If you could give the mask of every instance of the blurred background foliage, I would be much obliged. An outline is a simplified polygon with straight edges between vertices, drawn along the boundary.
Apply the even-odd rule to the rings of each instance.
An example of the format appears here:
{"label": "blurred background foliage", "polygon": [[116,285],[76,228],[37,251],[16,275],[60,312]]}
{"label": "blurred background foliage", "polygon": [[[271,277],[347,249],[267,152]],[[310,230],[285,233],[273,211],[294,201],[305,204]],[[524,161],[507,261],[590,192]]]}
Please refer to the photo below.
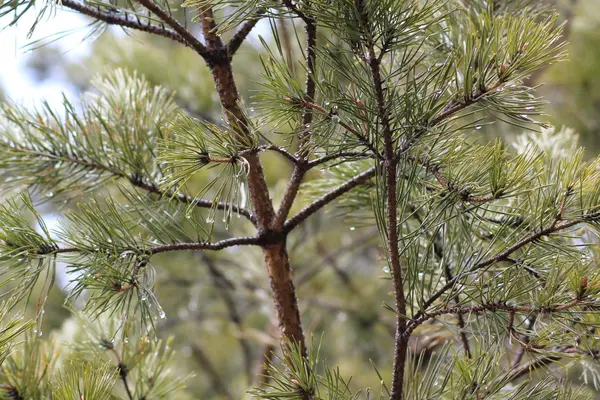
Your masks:
{"label": "blurred background foliage", "polygon": [[[187,388],[181,398],[208,399],[239,399],[255,378],[266,355],[278,347],[278,339],[269,286],[260,250],[234,249],[224,252],[200,254],[179,253],[152,260],[157,272],[156,294],[168,318],[157,322],[159,337],[174,335],[175,375],[186,376],[195,370],[195,376],[187,380]],[[341,376],[353,376],[353,387],[377,386],[379,379],[369,360],[373,362],[384,376],[391,374],[394,315],[382,306],[391,301],[389,281],[385,280],[376,229],[372,226],[353,226],[341,216],[325,211],[311,218],[288,239],[304,326],[308,334],[327,335],[320,352],[330,365],[339,365]],[[39,83],[59,79],[76,92],[88,91],[93,75],[118,68],[141,72],[151,83],[175,90],[175,101],[192,115],[219,122],[220,110],[209,70],[193,51],[163,39],[141,34],[112,29],[80,46],[89,46],[88,55],[75,61],[53,42],[28,55],[26,72]],[[545,120],[553,125],[574,127],[590,156],[598,154],[600,147],[600,12],[598,0],[557,0],[553,2],[566,24],[569,61],[551,66],[531,77],[530,83],[541,86],[538,90],[549,102]],[[41,330],[46,337],[56,333],[58,341],[70,341],[79,331],[76,320],[63,306],[69,277],[59,267],[57,283],[48,300]],[[234,60],[234,68],[242,98],[249,105],[262,69],[259,58],[262,46],[254,34],[243,46]],[[275,197],[281,193],[291,170],[266,158],[264,168]],[[288,21],[279,21],[277,28],[284,46],[297,60],[302,33]],[[424,330],[412,345],[416,348],[434,348],[449,338],[451,332]],[[479,130],[482,140],[495,136],[514,137],[521,129],[499,122]],[[257,30],[271,41],[269,25]],[[43,210],[50,221],[55,210],[47,205]],[[298,79],[303,80],[302,69],[297,67]],[[73,207],[75,202],[66,202],[64,208]]]}

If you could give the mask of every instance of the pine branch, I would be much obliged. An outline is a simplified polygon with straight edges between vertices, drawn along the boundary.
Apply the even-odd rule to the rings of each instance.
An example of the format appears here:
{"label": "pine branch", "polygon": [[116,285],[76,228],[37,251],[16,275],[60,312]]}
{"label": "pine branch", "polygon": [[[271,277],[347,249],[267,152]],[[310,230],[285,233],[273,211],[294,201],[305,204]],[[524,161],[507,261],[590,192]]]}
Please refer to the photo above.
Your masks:
{"label": "pine branch", "polygon": [[236,213],[245,217],[256,226],[256,221],[255,217],[251,211],[233,204],[225,202],[215,202],[210,200],[193,197],[180,193],[168,192],[162,191],[158,186],[139,176],[129,175],[123,172],[94,160],[87,160],[70,155],[54,154],[50,152],[42,152],[32,149],[11,146],[9,149],[30,154],[41,157],[62,162],[67,162],[87,168],[91,170],[96,170],[110,174],[119,179],[125,179],[132,185],[138,188],[144,189],[150,193],[156,194],[161,198],[175,199],[180,202],[187,204],[194,205],[201,208],[215,208],[219,210],[231,210]]}
{"label": "pine branch", "polygon": [[111,11],[102,11],[98,8],[95,8],[85,4],[85,2],[76,0],[61,0],[59,4],[75,11],[111,25],[115,25],[133,29],[148,33],[154,34],[168,38],[191,47],[191,44],[187,41],[181,35],[175,31],[164,27],[151,24],[144,24],[137,18],[128,14],[118,13]]}
{"label": "pine branch", "polygon": [[[388,106],[384,93],[387,89],[384,85],[381,72],[381,59],[376,55],[369,17],[364,0],[358,0],[356,4],[359,17],[360,30],[364,32],[367,39],[368,59],[363,58],[371,74],[373,90],[375,94],[377,119],[383,130],[384,150],[384,159],[383,166],[385,173],[385,206],[386,212],[385,216],[388,262],[390,266],[396,308],[397,312],[394,353],[390,399],[395,400],[402,400],[403,393],[404,375],[408,345],[408,336],[404,336],[406,329],[406,303],[404,291],[403,275],[399,252],[398,221],[398,203],[397,184],[398,162],[394,147],[394,142]],[[364,56],[357,52],[358,57]]]}
{"label": "pine branch", "polygon": [[286,221],[283,227],[283,232],[288,233],[302,222],[325,206],[359,185],[364,183],[369,180],[375,175],[377,167],[374,166],[344,183],[305,207],[292,217]]}
{"label": "pine branch", "polygon": [[544,237],[579,224],[583,221],[574,220],[543,229],[527,237],[495,256],[485,260],[475,265],[466,272],[460,275],[456,275],[453,279],[448,282],[428,299],[424,302],[421,310],[416,313],[413,319],[418,319],[422,317],[429,306],[430,306],[445,293],[454,286],[454,285],[463,275],[467,275],[498,262],[505,261],[514,252],[531,243]]}
{"label": "pine branch", "polygon": [[[275,221],[275,226],[280,227],[283,225],[296,198],[302,181],[307,170],[306,164],[309,154],[309,149],[305,147],[310,140],[311,134],[310,128],[313,120],[313,113],[311,109],[304,108],[301,120],[303,130],[299,136],[299,145],[298,158],[301,162],[295,165],[292,175],[285,190]],[[304,95],[304,100],[312,102],[315,96],[316,90],[315,74],[316,66],[317,26],[316,21],[312,18],[305,19],[306,47],[305,59],[306,65],[306,77]]]}
{"label": "pine branch", "polygon": [[405,337],[408,338],[414,329],[426,321],[443,315],[452,314],[462,315],[479,313],[484,312],[494,312],[501,311],[513,313],[529,313],[533,312],[544,313],[555,313],[565,311],[578,306],[585,304],[582,298],[575,298],[571,302],[565,303],[538,307],[530,305],[522,306],[515,306],[500,302],[495,303],[491,302],[489,303],[471,306],[459,306],[449,307],[426,313],[418,318],[413,318],[404,333]]}
{"label": "pine branch", "polygon": [[210,65],[213,61],[214,55],[189,31],[172,16],[151,0],[138,0],[136,1],[161,19],[183,38],[188,44],[191,47]]}
{"label": "pine branch", "polygon": [[[176,251],[195,251],[204,250],[215,251],[224,249],[229,247],[249,245],[258,246],[262,246],[268,243],[268,237],[264,236],[256,236],[252,237],[240,237],[225,239],[215,242],[184,242],[168,244],[158,245],[148,248],[147,253],[152,255]],[[76,247],[66,247],[64,248],[41,250],[36,253],[42,255],[50,255],[88,252],[89,250]]]}
{"label": "pine branch", "polygon": [[289,152],[284,148],[276,145],[262,145],[257,148],[258,151],[268,151],[266,150],[274,151],[282,155],[294,164],[296,164],[300,162],[298,158]]}
{"label": "pine branch", "polygon": [[216,202],[209,200],[190,196],[180,193],[175,194],[172,192],[166,192],[162,191],[153,183],[143,181],[138,178],[128,177],[126,178],[135,186],[146,190],[151,193],[157,194],[160,198],[172,198],[186,204],[194,205],[201,208],[215,208],[218,210],[231,210],[236,213],[245,217],[256,226],[256,219],[254,215],[250,210],[228,202],[221,202],[223,201]]}
{"label": "pine branch", "polygon": [[309,161],[306,168],[313,168],[322,164],[339,159],[343,159],[339,162],[344,162],[350,159],[359,159],[372,158],[373,156],[369,154],[364,151],[341,151],[329,154],[328,154],[316,159]]}
{"label": "pine branch", "polygon": [[155,246],[150,248],[150,254],[157,254],[174,251],[185,251],[208,250],[213,251],[225,249],[225,248],[243,245],[250,245],[261,246],[265,241],[264,237],[256,236],[254,237],[240,237],[221,240],[213,243],[207,242],[176,243]]}
{"label": "pine branch", "polygon": [[440,167],[434,164],[430,161],[415,157],[409,157],[409,159],[424,167],[429,172],[433,175],[441,186],[448,191],[453,192],[459,195],[462,201],[471,203],[480,204],[488,203],[498,198],[494,195],[480,196],[472,196],[463,189],[450,180],[440,172]]}
{"label": "pine branch", "polygon": [[252,30],[268,10],[262,7],[256,10],[252,16],[249,16],[245,23],[242,26],[234,35],[227,45],[227,51],[230,58],[234,55]]}
{"label": "pine branch", "polygon": [[295,14],[307,24],[311,22],[312,18],[306,14],[301,10],[298,7],[297,2],[290,0],[283,0],[282,2],[284,6],[285,6]]}
{"label": "pine branch", "polygon": [[[372,144],[357,130],[345,122],[340,120],[337,116],[336,122],[350,133],[356,137],[361,144],[368,148],[372,152],[374,156],[380,159],[383,159],[383,157],[373,144]],[[319,112],[323,116],[330,121],[334,120],[335,115],[328,111],[326,109],[315,103],[304,99],[289,98],[285,100],[291,104],[298,104],[299,106],[309,108]]]}

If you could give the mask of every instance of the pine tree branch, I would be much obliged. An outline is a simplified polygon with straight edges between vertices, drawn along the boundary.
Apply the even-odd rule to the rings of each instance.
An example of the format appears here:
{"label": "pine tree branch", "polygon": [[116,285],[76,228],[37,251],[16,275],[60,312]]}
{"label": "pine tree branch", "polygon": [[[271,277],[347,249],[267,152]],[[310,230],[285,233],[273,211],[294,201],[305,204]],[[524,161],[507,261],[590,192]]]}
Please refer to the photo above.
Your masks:
{"label": "pine tree branch", "polygon": [[432,163],[431,161],[420,158],[410,156],[409,159],[414,162],[422,166],[435,177],[439,184],[445,189],[459,195],[462,201],[478,204],[488,203],[495,200],[499,198],[493,195],[481,196],[472,196],[463,189],[450,180],[440,172],[440,167]]}
{"label": "pine tree branch", "polygon": [[[279,228],[282,227],[297,196],[302,181],[307,170],[306,165],[309,155],[309,149],[306,147],[310,140],[311,134],[311,126],[313,119],[313,111],[309,108],[304,108],[301,120],[303,130],[299,136],[299,144],[298,159],[300,162],[295,165],[292,175],[285,190],[280,206],[275,219],[275,226]],[[316,90],[316,84],[314,75],[316,70],[316,66],[317,26],[316,22],[313,17],[305,19],[306,45],[305,61],[306,63],[306,77],[304,95],[306,101],[312,102],[315,96]]]}
{"label": "pine tree branch", "polygon": [[[148,254],[152,255],[175,251],[197,251],[202,250],[215,251],[224,249],[229,247],[249,245],[254,246],[263,246],[267,244],[269,240],[269,238],[265,236],[256,236],[252,237],[238,237],[225,239],[215,242],[183,242],[153,246],[148,248]],[[67,247],[63,248],[53,249],[46,251],[38,251],[37,254],[42,255],[51,255],[71,253],[82,253],[89,252],[89,250],[75,247]]]}
{"label": "pine tree branch", "polygon": [[148,33],[165,37],[191,47],[190,43],[183,38],[180,34],[173,30],[160,26],[154,25],[150,23],[144,24],[136,17],[121,13],[117,13],[113,11],[102,11],[98,8],[95,8],[85,4],[85,2],[76,0],[61,0],[59,4],[74,11],[111,25],[115,25],[133,29]]}
{"label": "pine tree branch", "polygon": [[258,151],[274,151],[282,155],[289,160],[294,164],[295,164],[299,163],[299,159],[284,148],[279,146],[273,145],[262,145],[257,148]]}
{"label": "pine tree branch", "polygon": [[260,246],[264,243],[264,239],[259,236],[252,237],[239,237],[221,240],[216,242],[200,242],[178,243],[154,246],[150,248],[150,253],[151,255],[174,251],[185,251],[208,250],[213,251],[225,249],[225,248],[243,245],[249,245]]}
{"label": "pine tree branch", "polygon": [[424,314],[425,310],[430,306],[445,293],[455,285],[460,277],[470,274],[495,263],[507,260],[512,253],[531,243],[544,237],[579,224],[583,221],[577,220],[567,222],[543,229],[527,237],[500,253],[475,265],[466,272],[460,275],[455,276],[454,279],[450,280],[427,300],[423,304],[422,309],[416,313],[413,319],[420,319]]}
{"label": "pine tree branch", "polygon": [[167,192],[160,190],[158,186],[139,176],[129,175],[123,172],[93,160],[87,160],[79,158],[66,156],[49,152],[42,152],[32,149],[17,147],[8,147],[9,149],[22,152],[48,159],[75,164],[93,170],[101,171],[112,175],[118,179],[124,179],[134,186],[157,195],[162,198],[175,199],[180,202],[203,208],[215,208],[219,210],[231,210],[236,213],[245,217],[256,226],[256,218],[250,210],[225,202],[215,202],[210,200],[193,197],[181,193]]}
{"label": "pine tree branch", "polygon": [[[350,133],[357,138],[360,143],[370,150],[371,150],[374,156],[380,159],[383,159],[383,157],[379,152],[374,145],[369,142],[360,132],[347,123],[338,119],[340,118],[338,116],[336,122],[337,123]],[[328,120],[333,121],[335,115],[328,111],[326,109],[315,103],[304,99],[290,98],[284,100],[291,104],[296,104],[300,106],[312,109],[319,112],[323,116]]]}
{"label": "pine tree branch", "polygon": [[262,7],[257,9],[253,15],[248,17],[246,21],[238,31],[234,35],[228,43],[227,46],[227,51],[230,58],[234,55],[252,30],[264,15],[268,9]]}
{"label": "pine tree branch", "polygon": [[210,65],[213,61],[214,55],[189,31],[167,12],[151,0],[135,0],[158,17],[168,25],[184,39],[188,44],[191,47]]}
{"label": "pine tree branch", "polygon": [[310,17],[301,10],[298,8],[297,3],[291,0],[283,0],[282,3],[285,6],[291,11],[295,14],[306,23],[308,23],[311,21],[311,17]]}
{"label": "pine tree branch", "polygon": [[[251,153],[244,156],[249,167],[248,178],[249,197],[256,217],[257,226],[260,234],[267,239],[262,246],[265,264],[270,280],[276,314],[283,337],[290,342],[297,343],[306,354],[305,340],[285,240],[285,236],[275,225],[275,212],[268,187],[260,160],[256,153]],[[215,30],[215,23],[211,8],[201,12],[200,20],[208,48],[218,56],[209,65],[227,121],[234,130],[234,135],[242,140],[252,139],[253,135],[250,129],[250,124],[245,113],[241,108],[230,57],[228,57],[221,40]]]}
{"label": "pine tree branch", "polygon": [[[519,341],[519,346],[516,351],[516,353],[511,363],[513,368],[515,368],[520,364],[525,353],[526,348],[527,347],[523,346],[528,344],[530,339],[529,336],[526,336]],[[538,315],[534,315],[528,318],[526,330],[531,330],[534,325]]]}
{"label": "pine tree branch", "polygon": [[577,298],[567,303],[558,304],[538,307],[530,305],[522,306],[515,306],[500,302],[495,303],[491,302],[489,303],[471,306],[459,306],[449,307],[422,314],[419,318],[413,318],[410,322],[404,334],[407,339],[414,329],[426,321],[444,315],[453,314],[462,315],[479,313],[484,312],[494,312],[501,311],[513,313],[529,313],[533,312],[544,313],[555,313],[569,310],[570,309],[585,304],[582,298]]}
{"label": "pine tree branch", "polygon": [[117,362],[117,367],[119,375],[124,387],[129,400],[133,400],[133,395],[129,387],[128,378],[129,371],[125,363],[124,364],[121,356],[112,343],[107,341],[106,345],[103,342],[103,346],[109,350],[115,355]]}
{"label": "pine tree branch", "polygon": [[127,176],[126,178],[132,185],[142,189],[144,189],[151,193],[157,194],[161,198],[175,199],[183,203],[193,205],[202,208],[214,208],[218,210],[232,210],[233,212],[243,216],[255,225],[256,225],[256,219],[253,213],[247,209],[231,203],[221,201],[217,202],[205,199],[190,196],[180,193],[166,192],[162,191],[153,183],[143,181],[137,178]]}
{"label": "pine tree branch", "polygon": [[384,85],[381,68],[381,58],[377,56],[371,26],[370,17],[366,7],[365,0],[356,0],[356,6],[359,18],[359,28],[367,38],[368,59],[357,53],[365,61],[366,67],[370,70],[373,90],[375,94],[377,122],[381,125],[384,143],[384,159],[383,166],[385,173],[385,216],[387,256],[390,267],[397,315],[396,320],[395,342],[390,395],[390,400],[401,400],[403,396],[403,386],[409,336],[405,336],[407,326],[406,313],[406,303],[404,291],[403,275],[399,251],[398,222],[398,198],[397,187],[398,165],[388,105],[384,93],[387,89]]}
{"label": "pine tree branch", "polygon": [[374,166],[365,171],[342,184],[305,207],[284,223],[283,228],[283,232],[288,233],[302,222],[325,206],[357,186],[364,183],[369,180],[375,175],[377,166]]}
{"label": "pine tree branch", "polygon": [[322,164],[339,159],[344,159],[339,162],[348,161],[345,159],[358,159],[373,158],[373,156],[363,151],[341,151],[332,153],[310,161],[307,165],[307,168],[313,168]]}

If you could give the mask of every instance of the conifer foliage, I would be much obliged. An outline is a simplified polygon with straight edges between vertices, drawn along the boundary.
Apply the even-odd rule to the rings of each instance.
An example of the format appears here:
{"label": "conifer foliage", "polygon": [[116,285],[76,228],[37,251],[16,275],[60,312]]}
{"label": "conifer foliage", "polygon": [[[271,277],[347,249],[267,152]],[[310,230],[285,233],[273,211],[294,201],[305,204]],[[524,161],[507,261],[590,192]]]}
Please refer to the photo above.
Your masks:
{"label": "conifer foliage", "polygon": [[[538,122],[543,102],[524,81],[533,71],[564,58],[560,27],[553,12],[533,2],[514,0],[257,0],[235,1],[190,0],[182,4],[165,1],[18,0],[2,3],[0,13],[14,26],[25,13],[38,13],[34,29],[58,7],[89,16],[93,30],[101,31],[112,25],[160,36],[192,49],[211,71],[222,108],[222,123],[197,119],[178,107],[169,88],[153,87],[141,76],[117,70],[96,79],[79,108],[66,98],[61,108],[44,104],[37,110],[3,102],[0,119],[0,172],[4,189],[22,192],[0,208],[0,257],[2,261],[3,317],[34,304],[30,295],[40,281],[51,290],[57,261],[65,264],[72,281],[70,300],[79,321],[67,359],[60,361],[52,342],[39,339],[36,323],[3,318],[0,339],[2,395],[10,399],[162,399],[183,388],[185,379],[170,373],[171,346],[154,338],[155,321],[165,317],[154,291],[154,255],[182,251],[208,252],[253,245],[262,251],[282,340],[282,355],[266,365],[262,383],[248,393],[263,399],[461,398],[476,399],[579,399],[587,395],[575,386],[551,378],[535,379],[533,372],[556,365],[580,364],[586,375],[600,381],[597,367],[600,289],[594,242],[600,225],[600,160],[585,161],[571,131],[549,128]],[[310,217],[328,205],[344,210],[354,221],[378,227],[391,290],[389,309],[395,316],[392,375],[382,374],[376,388],[356,392],[350,380],[319,357],[318,345],[306,343],[296,293],[285,238]],[[261,89],[253,95],[252,111],[239,96],[231,60],[257,23],[290,18],[304,27],[303,59],[290,64],[277,31],[262,41]],[[471,136],[492,118],[542,132],[525,134],[513,145],[499,140],[481,144]],[[455,338],[432,356],[410,352],[410,337],[437,324],[451,330]],[[294,169],[280,201],[273,201],[260,157],[270,152]],[[48,229],[37,207],[38,200],[61,201],[88,193],[75,209],[66,211],[59,228]],[[191,23],[180,22],[179,6],[194,17]],[[44,310],[44,296],[34,302],[40,320]]]}

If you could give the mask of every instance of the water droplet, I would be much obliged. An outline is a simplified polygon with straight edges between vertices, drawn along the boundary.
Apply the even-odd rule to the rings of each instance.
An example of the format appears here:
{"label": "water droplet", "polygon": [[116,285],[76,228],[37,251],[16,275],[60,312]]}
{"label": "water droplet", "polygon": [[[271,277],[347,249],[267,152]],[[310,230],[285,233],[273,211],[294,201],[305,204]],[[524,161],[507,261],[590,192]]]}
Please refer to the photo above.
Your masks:
{"label": "water droplet", "polygon": [[354,231],[356,228],[352,226],[351,228],[350,226],[350,231]]}
{"label": "water droplet", "polygon": [[480,130],[482,128],[481,125],[479,125],[475,126],[476,131],[477,130]]}
{"label": "water droplet", "polygon": [[129,343],[129,339],[127,337],[124,339],[124,343]]}
{"label": "water droplet", "polygon": [[388,266],[384,266],[386,267],[383,267],[383,272],[389,274],[390,272],[390,268]]}
{"label": "water droplet", "polygon": [[424,273],[420,272],[418,274],[418,278],[421,279],[424,277]]}
{"label": "water droplet", "polygon": [[161,319],[165,319],[166,318],[166,314],[161,308],[159,311],[159,316]]}
{"label": "water droplet", "polygon": [[52,192],[48,192],[44,195],[47,197],[49,197],[49,198],[54,196],[54,193]]}

